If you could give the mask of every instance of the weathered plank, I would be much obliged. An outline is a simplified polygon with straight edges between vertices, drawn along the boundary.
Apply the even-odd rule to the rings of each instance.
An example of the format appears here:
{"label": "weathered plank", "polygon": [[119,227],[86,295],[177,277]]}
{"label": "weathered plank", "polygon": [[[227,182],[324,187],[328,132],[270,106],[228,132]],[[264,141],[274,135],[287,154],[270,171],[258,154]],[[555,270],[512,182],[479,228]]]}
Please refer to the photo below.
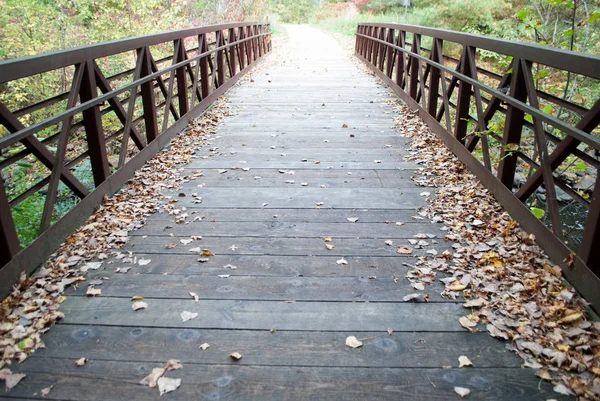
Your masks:
{"label": "weathered plank", "polygon": [[[389,335],[387,331],[359,333],[364,345],[358,352],[344,345],[346,336],[355,335],[355,332],[303,332],[283,331],[221,330],[114,327],[70,325],[59,325],[43,338],[47,348],[34,353],[33,358],[67,358],[78,359],[83,355],[92,360],[159,362],[169,359],[178,359],[184,363],[213,364],[233,349],[245,356],[237,364],[244,365],[355,367],[378,367],[439,368],[443,366],[458,367],[458,356],[469,355],[477,368],[503,367],[519,367],[522,362],[515,354],[505,352],[497,340],[485,333],[451,332],[447,333],[409,332],[395,332]],[[211,346],[204,352],[199,350],[199,344],[207,343]]]}
{"label": "weathered plank", "polygon": [[[453,300],[439,296],[444,288],[439,282],[425,287],[424,291],[416,291],[404,277],[408,269],[399,266],[397,273],[389,275],[380,275],[370,269],[364,270],[365,276],[332,278],[320,277],[269,277],[243,276],[242,272],[224,279],[217,275],[228,275],[237,272],[225,267],[211,275],[204,276],[160,275],[136,274],[134,270],[125,275],[113,275],[110,280],[104,280],[100,287],[104,296],[131,298],[136,295],[151,299],[178,299],[187,300],[191,299],[190,292],[196,293],[200,299],[261,300],[336,301],[356,302],[373,301],[397,301],[409,294],[417,292],[429,295],[432,302],[463,302],[462,299]],[[83,285],[67,291],[66,295],[85,296],[87,288]],[[97,279],[105,275],[103,271],[90,276],[90,279]]]}
{"label": "weathered plank", "polygon": [[[190,254],[190,249],[198,247],[210,249],[215,255],[280,255],[313,256],[335,256],[339,257],[360,256],[393,256],[401,260],[402,256],[409,259],[415,256],[425,256],[427,249],[413,249],[412,255],[397,255],[397,246],[414,247],[404,238],[390,238],[396,246],[388,246],[382,239],[335,238],[332,243],[336,246],[331,251],[325,248],[323,238],[239,237],[229,238],[203,236],[203,240],[184,245],[179,242],[180,239],[187,239],[189,236],[179,237],[172,237],[168,236],[149,236],[145,238],[138,236],[131,237],[129,243],[125,245],[125,249],[136,253],[159,254]],[[449,244],[437,244],[435,249],[439,252],[449,248]],[[199,229],[196,235],[203,235],[202,230]]]}
{"label": "weathered plank", "polygon": [[205,275],[213,275],[223,274],[223,265],[232,264],[238,268],[227,273],[233,275],[283,277],[354,277],[367,275],[386,276],[399,276],[406,270],[402,263],[413,263],[412,258],[399,255],[392,255],[385,257],[361,256],[344,256],[349,265],[339,265],[335,263],[339,256],[331,255],[310,256],[262,255],[258,257],[254,255],[216,255],[204,263],[199,263],[197,255],[191,253],[177,254],[147,254],[136,252],[137,259],[150,259],[151,263],[143,266],[127,264],[123,264],[118,261],[114,261],[110,264],[105,264],[105,270],[99,270],[99,274],[106,275],[117,267],[132,267],[131,273],[150,274]]}
{"label": "weathered plank", "polygon": [[[395,225],[396,222],[405,223],[412,221],[417,212],[409,209],[405,210],[401,209],[391,210],[377,209],[379,210],[367,209],[310,209],[254,209],[249,213],[245,210],[212,208],[204,210],[192,211],[188,213],[190,221],[199,216],[206,222],[236,222],[259,221],[271,221],[275,220],[286,222],[306,222],[319,221],[324,223],[345,222],[350,213],[355,217],[359,218],[359,222],[366,223],[387,223]],[[147,225],[164,228],[165,220],[174,220],[178,217],[165,213],[157,213],[148,220]],[[203,182],[200,178],[197,182]],[[425,221],[418,219],[414,221]]]}
{"label": "weathered plank", "polygon": [[[85,324],[115,326],[205,328],[268,330],[271,329],[305,331],[384,331],[390,328],[395,331],[464,331],[457,320],[466,313],[462,305],[450,303],[403,302],[399,303],[355,302],[307,302],[218,300],[186,300],[148,299],[148,309],[133,312],[130,299],[101,296],[93,298],[69,297],[60,308],[66,315],[64,322],[70,324]],[[183,323],[180,314],[184,311],[199,313],[198,317]]]}
{"label": "weathered plank", "polygon": [[[179,225],[166,229],[164,227],[148,226],[134,232],[132,234],[141,235],[168,236],[172,233],[180,238],[187,236],[198,235],[217,237],[267,237],[290,238],[310,238],[319,237],[380,239],[384,241],[391,238],[401,239],[414,238],[419,234],[430,233],[438,240],[443,234],[440,230],[441,225],[427,222],[408,222],[401,226],[380,222],[376,223],[350,222],[346,218],[357,218],[350,213],[345,218],[333,223],[301,222],[284,222],[272,217],[271,221],[255,222],[215,222],[203,220],[188,224]],[[431,245],[431,240],[427,241]],[[194,244],[198,246],[202,244]]]}
{"label": "weathered plank", "polygon": [[155,367],[160,367],[163,363],[95,361],[91,361],[82,368],[76,368],[72,359],[37,359],[26,362],[17,369],[30,368],[33,373],[11,392],[11,396],[31,397],[42,389],[54,385],[46,399],[87,401],[158,400],[169,396],[178,400],[197,400],[199,395],[210,400],[296,400],[313,398],[344,401],[349,400],[441,400],[456,399],[455,386],[467,387],[472,390],[468,400],[528,401],[554,399],[560,400],[569,399],[552,392],[550,384],[538,382],[531,372],[513,368],[456,369],[390,368],[357,368],[245,366],[236,364],[224,353],[218,357],[221,363],[209,366],[190,364],[184,365],[183,369],[167,373],[167,377],[182,378],[182,385],[173,393],[160,397],[157,389],[139,385],[139,381]]}

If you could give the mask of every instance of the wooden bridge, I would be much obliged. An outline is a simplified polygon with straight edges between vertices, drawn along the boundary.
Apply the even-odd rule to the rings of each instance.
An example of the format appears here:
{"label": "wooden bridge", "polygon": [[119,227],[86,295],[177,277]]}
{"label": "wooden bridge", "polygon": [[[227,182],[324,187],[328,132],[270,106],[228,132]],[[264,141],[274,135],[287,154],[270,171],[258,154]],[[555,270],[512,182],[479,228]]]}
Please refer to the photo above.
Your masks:
{"label": "wooden bridge", "polygon": [[[461,239],[445,241],[447,223],[421,210],[437,190],[417,185],[423,167],[395,119],[399,114],[397,95],[419,115],[518,222],[546,252],[596,311],[600,296],[598,292],[600,184],[584,192],[567,180],[562,163],[583,164],[588,175],[598,167],[600,103],[570,102],[546,92],[532,73],[546,67],[590,80],[600,80],[600,58],[459,33],[399,25],[359,25],[355,53],[381,80],[366,73],[331,36],[310,27],[286,26],[285,49],[272,50],[269,25],[241,23],[179,31],[0,63],[0,81],[8,84],[62,69],[72,76],[71,89],[18,108],[0,104],[2,167],[6,173],[0,192],[1,291],[6,298],[0,316],[0,346],[4,368],[26,376],[0,399],[112,400],[159,399],[159,389],[139,382],[152,373],[166,399],[291,400],[446,400],[451,399],[518,400],[571,399],[552,390],[561,384],[558,369],[549,369],[554,381],[544,381],[498,338],[464,301],[488,298],[488,292],[455,273],[459,296],[453,298],[441,272],[429,279],[436,254],[451,257]],[[41,192],[45,204],[38,237],[24,249],[16,220],[18,204]],[[572,245],[557,190],[581,209],[578,246]],[[47,169],[18,194],[11,182],[18,166],[33,170],[33,158]],[[503,74],[478,67],[479,49],[512,57]],[[547,319],[559,329],[591,330],[590,347],[597,347],[597,326],[574,323],[566,316]],[[130,70],[106,73],[107,56],[136,51]],[[63,218],[56,217],[61,188],[82,199]],[[543,183],[545,204],[533,205],[548,212],[545,218],[533,216],[530,198]],[[503,302],[515,313],[513,301],[536,302],[538,294],[507,293]],[[524,159],[532,168],[519,189],[512,187]],[[93,170],[93,184],[76,174],[83,161]],[[190,123],[228,90],[225,101],[195,123]],[[108,202],[86,223],[93,210],[124,185],[115,202]],[[468,227],[477,227],[488,220],[474,209]],[[68,146],[76,140],[88,143],[83,151]],[[509,252],[488,241],[486,251]],[[489,128],[501,117],[500,132]],[[564,300],[564,311],[579,307]],[[444,55],[443,48],[463,56]],[[58,324],[39,337],[56,319]]]}

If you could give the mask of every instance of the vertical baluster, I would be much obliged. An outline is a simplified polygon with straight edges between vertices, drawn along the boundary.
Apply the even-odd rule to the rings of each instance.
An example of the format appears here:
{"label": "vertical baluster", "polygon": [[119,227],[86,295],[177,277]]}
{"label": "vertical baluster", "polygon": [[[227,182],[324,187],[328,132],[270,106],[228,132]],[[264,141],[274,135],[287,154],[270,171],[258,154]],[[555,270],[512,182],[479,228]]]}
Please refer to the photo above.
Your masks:
{"label": "vertical baluster", "polygon": [[[223,85],[225,81],[224,58],[224,54],[223,50],[218,50],[216,53],[216,57],[217,79],[217,88]],[[218,48],[222,46],[224,41],[223,38],[223,34],[220,30],[216,32],[216,47]]]}
{"label": "vertical baluster", "polygon": [[[110,174],[103,128],[99,104],[83,111],[83,124],[85,128],[88,148],[94,181],[96,188],[108,178]],[[85,64],[85,71],[83,75],[80,93],[80,99],[82,103],[97,98],[98,95],[94,69],[93,60],[88,60]]]}
{"label": "vertical baluster", "polygon": [[[507,108],[501,153],[500,157],[501,159],[498,168],[498,178],[507,188],[512,189],[517,161],[517,153],[516,149],[511,149],[519,146],[521,137],[524,120],[524,111],[509,104]],[[525,102],[527,96],[525,85],[521,71],[521,64],[519,59],[515,58],[513,61],[513,69],[509,94],[513,98],[520,101]]]}
{"label": "vertical baluster", "polygon": [[[205,99],[210,93],[210,83],[209,76],[208,55],[207,55],[199,59],[200,67],[200,79],[202,98]],[[208,46],[206,36],[206,34],[199,34],[198,38],[200,53],[204,53],[208,51]]]}
{"label": "vertical baluster", "polygon": [[[186,73],[186,68],[187,67],[183,66],[176,69],[175,74],[177,82],[177,92],[179,107],[179,111],[181,117],[188,112],[188,88]],[[176,62],[177,63],[185,61],[187,58],[186,50],[184,40],[183,38],[175,40],[175,46],[179,48],[178,55]]]}
{"label": "vertical baluster", "polygon": [[10,261],[20,250],[20,245],[13,219],[12,218],[11,211],[5,188],[4,180],[0,170],[0,267],[1,267]]}
{"label": "vertical baluster", "polygon": [[[459,84],[458,101],[456,111],[455,130],[454,135],[457,140],[464,144],[468,129],[470,116],[469,113],[470,103],[472,90],[472,86],[467,82],[460,80]],[[470,66],[468,61],[469,57],[469,52],[473,51],[472,47],[464,45],[463,52],[460,60],[461,66],[460,72],[465,75],[470,76]]]}
{"label": "vertical baluster", "polygon": [[[409,94],[412,98],[416,100],[418,91],[419,82],[420,60],[413,56],[410,59],[410,81]],[[420,54],[420,43],[421,35],[419,34],[413,33],[413,40],[411,48],[411,51],[416,54]]]}
{"label": "vertical baluster", "polygon": [[[141,93],[147,141],[149,143],[153,141],[159,135],[157,118],[155,97],[153,80],[151,80],[141,84]],[[145,47],[143,52],[144,54],[144,60],[142,63],[141,77],[142,77],[152,74],[152,58],[149,47]],[[165,114],[168,113],[167,106],[165,106]]]}
{"label": "vertical baluster", "polygon": [[229,51],[229,55],[230,71],[231,77],[235,76],[237,72],[236,57],[236,45],[234,44],[236,41],[236,37],[234,28],[230,28],[228,32],[228,43],[230,46]]}
{"label": "vertical baluster", "polygon": [[238,48],[240,65],[240,70],[243,70],[245,67],[245,60],[246,54],[245,50],[246,46],[244,41],[242,40],[246,37],[245,36],[244,28],[240,26],[238,34],[238,39],[240,42],[240,44],[238,44]]}
{"label": "vertical baluster", "polygon": [[[395,49],[388,45],[387,49],[386,62],[387,60],[386,67],[386,74],[390,79],[392,76],[395,56],[397,52]],[[386,41],[391,44],[394,44],[395,30],[389,27]]]}
{"label": "vertical baluster", "polygon": [[[405,53],[402,51],[398,51],[398,55],[396,69],[396,83],[400,88],[404,89],[405,87],[404,83],[405,79],[406,59]],[[406,49],[405,42],[406,44],[406,35],[405,31],[400,30],[398,35],[397,44],[401,49]]]}

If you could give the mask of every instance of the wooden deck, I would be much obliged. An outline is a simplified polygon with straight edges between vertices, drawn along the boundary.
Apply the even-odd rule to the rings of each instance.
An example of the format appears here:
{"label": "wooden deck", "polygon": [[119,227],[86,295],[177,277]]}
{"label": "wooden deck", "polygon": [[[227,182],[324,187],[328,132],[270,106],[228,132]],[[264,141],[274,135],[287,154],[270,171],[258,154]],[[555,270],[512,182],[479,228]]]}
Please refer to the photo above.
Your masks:
{"label": "wooden deck", "polygon": [[[437,224],[411,218],[425,201],[410,178],[417,166],[404,160],[406,141],[393,130],[392,93],[352,65],[332,38],[311,28],[289,27],[289,57],[229,92],[234,116],[228,117],[210,146],[198,150],[200,157],[186,168],[205,173],[172,195],[190,216],[205,218],[188,224],[174,224],[175,217],[160,213],[150,217],[147,225],[134,233],[126,249],[151,262],[122,274],[113,273],[117,260],[109,269],[91,272],[89,277],[110,277],[103,284],[101,297],[85,297],[86,286],[67,291],[68,298],[61,307],[67,318],[43,337],[47,347],[13,370],[29,376],[3,399],[41,398],[40,389],[53,386],[46,399],[69,400],[159,400],[158,390],[137,384],[143,377],[169,359],[180,359],[184,369],[168,372],[165,376],[182,379],[181,387],[160,399],[187,400],[456,400],[455,386],[470,388],[469,400],[535,400],[562,399],[545,383],[540,383],[531,369],[520,369],[521,360],[486,333],[466,333],[457,320],[466,313],[461,302],[440,297],[441,282],[427,288],[431,302],[404,302],[402,297],[415,291],[404,277],[410,264],[428,249],[449,249]],[[420,233],[434,234],[436,243],[411,255],[398,255],[395,249]],[[189,248],[207,248],[215,254],[202,264]],[[144,296],[149,308],[133,312],[130,297]],[[347,336],[357,336],[365,345],[355,350],[344,345]],[[468,355],[475,367],[458,369],[458,356]],[[198,235],[204,238],[183,246],[178,240]],[[182,323],[182,311],[198,313],[196,318]],[[331,237],[335,249],[326,250],[324,237]],[[74,361],[84,356],[90,361],[78,368]],[[239,351],[243,359],[234,362],[228,355]],[[192,192],[202,197],[201,205],[193,202]],[[200,301],[194,302],[188,292],[197,292]],[[171,249],[164,247],[172,241],[179,245]],[[203,351],[198,347],[205,342],[211,347]],[[348,265],[335,263],[344,258]]]}

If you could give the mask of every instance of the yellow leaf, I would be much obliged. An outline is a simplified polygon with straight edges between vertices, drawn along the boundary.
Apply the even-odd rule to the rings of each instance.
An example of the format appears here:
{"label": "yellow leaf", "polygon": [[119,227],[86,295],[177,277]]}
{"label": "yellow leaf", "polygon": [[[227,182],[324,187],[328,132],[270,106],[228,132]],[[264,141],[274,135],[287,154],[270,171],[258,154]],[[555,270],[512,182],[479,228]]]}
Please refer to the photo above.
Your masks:
{"label": "yellow leaf", "polygon": [[131,301],[140,301],[144,299],[144,297],[143,296],[135,295],[137,296],[133,296],[131,299]]}
{"label": "yellow leaf", "polygon": [[215,255],[208,249],[203,249],[200,254],[200,256],[206,256],[204,257],[213,256]]}
{"label": "yellow leaf", "polygon": [[332,242],[332,238],[330,237],[325,237],[324,240],[324,242]]}
{"label": "yellow leaf", "polygon": [[559,345],[558,344],[557,349],[563,352],[568,352],[570,348],[568,345]]}
{"label": "yellow leaf", "polygon": [[584,313],[580,312],[576,312],[578,313],[573,313],[566,316],[559,320],[559,323],[571,323],[576,321],[582,317]]}
{"label": "yellow leaf", "polygon": [[461,291],[465,289],[466,287],[466,286],[458,281],[454,281],[446,287],[447,290],[452,291]]}

